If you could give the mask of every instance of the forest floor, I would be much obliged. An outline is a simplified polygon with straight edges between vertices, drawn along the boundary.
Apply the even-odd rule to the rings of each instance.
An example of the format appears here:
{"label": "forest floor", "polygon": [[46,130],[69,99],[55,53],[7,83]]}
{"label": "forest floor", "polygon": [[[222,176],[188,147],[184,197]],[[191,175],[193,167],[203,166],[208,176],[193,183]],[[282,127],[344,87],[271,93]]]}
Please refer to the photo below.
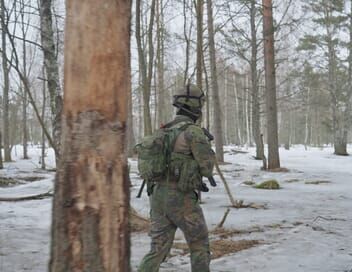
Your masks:
{"label": "forest floor", "polygon": [[[280,148],[281,164],[290,171],[277,173],[260,171],[261,162],[253,159],[254,148],[240,149],[246,153],[236,153],[237,147],[227,146],[225,160],[229,163],[221,167],[236,199],[243,200],[243,204],[254,203],[259,209],[247,208],[239,209],[231,208],[222,229],[216,229],[229,205],[229,201],[219,177],[215,175],[218,185],[209,192],[202,195],[203,202],[202,206],[210,233],[212,254],[211,271],[216,272],[262,271],[269,272],[352,272],[352,156],[342,157],[333,155],[333,150],[329,147],[322,149],[297,146],[288,151]],[[14,162],[4,164],[6,169],[0,170],[0,198],[9,198],[45,194],[41,199],[13,202],[0,202],[0,272],[17,272],[21,271],[46,272],[49,255],[51,212],[51,201],[50,192],[53,186],[54,172],[41,170],[39,162],[40,150],[35,147],[30,148],[30,160],[20,160],[20,147],[15,147],[13,154]],[[182,233],[177,231],[174,246],[168,258],[159,271],[176,272],[190,271],[189,256]],[[149,211],[148,197],[145,192],[140,200],[136,196],[141,182],[138,177],[135,160],[130,160],[132,185],[131,190],[131,204],[136,211],[143,216],[148,217]],[[146,231],[131,234],[132,251],[131,262],[132,270],[136,271],[138,264],[149,248],[150,241]],[[282,187],[278,190],[269,190],[257,189],[252,185],[275,178]],[[47,168],[54,168],[53,154],[50,150],[47,159]],[[352,147],[348,150],[352,153]]]}

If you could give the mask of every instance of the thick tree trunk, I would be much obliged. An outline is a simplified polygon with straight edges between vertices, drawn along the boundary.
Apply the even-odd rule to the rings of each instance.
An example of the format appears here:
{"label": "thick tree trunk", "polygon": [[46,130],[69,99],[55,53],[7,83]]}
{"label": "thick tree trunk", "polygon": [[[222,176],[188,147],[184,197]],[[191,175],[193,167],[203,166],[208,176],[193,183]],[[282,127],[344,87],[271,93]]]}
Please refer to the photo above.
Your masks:
{"label": "thick tree trunk", "polygon": [[40,16],[41,36],[41,40],[44,56],[44,65],[46,70],[48,89],[50,99],[51,117],[52,124],[53,130],[53,139],[57,153],[56,155],[59,156],[60,154],[60,146],[61,124],[62,100],[60,83],[59,76],[59,71],[57,59],[56,55],[56,51],[53,27],[52,22],[52,14],[51,10],[52,4],[52,0],[40,0]]}
{"label": "thick tree trunk", "polygon": [[268,147],[268,169],[280,168],[279,150],[278,143],[278,129],[277,112],[276,89],[275,61],[274,38],[274,31],[272,11],[272,0],[263,0],[263,23],[264,45],[265,78],[266,96],[267,123]]}
{"label": "thick tree trunk", "polygon": [[4,162],[11,162],[10,134],[9,111],[9,87],[10,89],[9,80],[9,69],[7,61],[7,57],[6,52],[7,48],[6,33],[8,18],[5,17],[5,4],[4,0],[1,0],[1,7],[0,11],[2,31],[1,30],[2,46],[2,59],[3,81],[3,136],[4,158]]}
{"label": "thick tree trunk", "polygon": [[213,95],[214,117],[214,130],[216,154],[217,159],[220,163],[224,161],[223,146],[222,123],[222,113],[220,103],[219,91],[218,84],[216,62],[215,44],[214,37],[213,12],[212,0],[207,0],[208,25],[209,45],[209,49],[211,72],[211,79]]}
{"label": "thick tree trunk", "polygon": [[130,27],[131,1],[121,0],[106,0],[103,4],[98,1],[89,0],[85,1],[68,0],[65,4],[67,8],[65,54],[65,93],[63,114],[62,155],[55,185],[53,213],[50,272],[90,271],[109,272],[120,272],[129,271],[129,231],[128,222],[129,200],[129,186],[127,174],[127,161],[125,153],[127,112],[127,101],[130,90]]}
{"label": "thick tree trunk", "polygon": [[348,134],[346,129],[344,128],[342,128],[335,132],[334,145],[334,152],[336,155],[340,155],[344,156],[348,155],[347,150],[347,136]]}

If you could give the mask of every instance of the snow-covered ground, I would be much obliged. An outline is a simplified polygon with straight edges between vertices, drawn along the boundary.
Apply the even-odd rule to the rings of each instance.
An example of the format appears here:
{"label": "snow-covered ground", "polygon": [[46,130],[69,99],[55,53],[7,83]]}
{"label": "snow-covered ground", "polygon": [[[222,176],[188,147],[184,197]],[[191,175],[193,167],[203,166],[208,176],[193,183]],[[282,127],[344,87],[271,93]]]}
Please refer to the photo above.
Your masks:
{"label": "snow-covered ground", "polygon": [[[253,159],[254,149],[247,149],[249,153],[233,154],[234,147],[227,147],[226,161],[231,163],[221,167],[228,181],[235,198],[243,200],[244,204],[253,202],[258,205],[266,205],[267,209],[232,209],[224,225],[226,229],[237,229],[240,233],[228,238],[235,240],[258,240],[262,242],[257,246],[213,260],[211,264],[211,271],[216,272],[256,271],[271,272],[348,272],[352,271],[352,157],[335,157],[331,148],[319,149],[310,147],[307,152],[303,147],[298,146],[288,151],[280,149],[281,163],[289,172],[273,173],[260,171],[261,162]],[[46,272],[49,255],[49,250],[51,211],[51,198],[39,200],[12,202],[0,202],[0,272],[16,272],[21,271]],[[12,177],[17,178],[39,176],[41,180],[30,182],[11,187],[0,187],[0,197],[24,196],[48,192],[52,188],[54,173],[39,170],[39,160],[40,150],[33,147],[30,151],[31,160],[27,161],[21,160],[19,155],[15,157],[15,162],[5,164],[5,169],[0,171],[0,177]],[[214,229],[223,216],[229,201],[219,177],[215,176],[218,186],[203,196],[203,209],[210,230]],[[140,200],[136,198],[140,183],[136,168],[136,161],[131,160],[131,177],[133,186],[131,190],[131,204],[141,215],[148,216],[148,199],[145,192]],[[149,248],[149,238],[146,233],[138,233],[131,236],[132,251],[131,264],[135,272],[139,262]],[[178,255],[168,259],[159,271],[190,271],[189,256]],[[282,190],[262,190],[243,184],[244,180],[258,183],[272,178],[279,180]],[[54,167],[52,153],[49,153],[48,167]],[[177,233],[176,238],[178,242],[183,240],[182,233]],[[212,241],[217,237],[211,234]]]}

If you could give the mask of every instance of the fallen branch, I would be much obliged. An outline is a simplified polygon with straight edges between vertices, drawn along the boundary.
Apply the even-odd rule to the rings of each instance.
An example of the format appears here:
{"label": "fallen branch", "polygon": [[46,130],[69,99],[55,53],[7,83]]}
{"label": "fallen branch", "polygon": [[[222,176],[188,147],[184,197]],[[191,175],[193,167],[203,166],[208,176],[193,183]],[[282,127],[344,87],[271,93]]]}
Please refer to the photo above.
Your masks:
{"label": "fallen branch", "polygon": [[230,211],[230,210],[228,207],[227,210],[226,210],[222,219],[218,225],[217,225],[215,229],[219,229],[223,227],[223,226]]}
{"label": "fallen branch", "polygon": [[322,219],[328,221],[346,221],[346,219],[338,218],[329,218],[321,216],[317,216],[313,221],[313,223],[317,221],[318,219]]}
{"label": "fallen branch", "polygon": [[226,180],[221,170],[217,161],[216,159],[215,162],[215,166],[218,173],[225,187],[225,189],[229,197],[232,207],[236,207],[236,201],[235,201],[231,191],[230,190],[230,189]]}
{"label": "fallen branch", "polygon": [[38,200],[53,196],[52,190],[49,191],[41,194],[29,196],[17,197],[0,197],[0,202],[14,202],[23,201],[34,200]]}

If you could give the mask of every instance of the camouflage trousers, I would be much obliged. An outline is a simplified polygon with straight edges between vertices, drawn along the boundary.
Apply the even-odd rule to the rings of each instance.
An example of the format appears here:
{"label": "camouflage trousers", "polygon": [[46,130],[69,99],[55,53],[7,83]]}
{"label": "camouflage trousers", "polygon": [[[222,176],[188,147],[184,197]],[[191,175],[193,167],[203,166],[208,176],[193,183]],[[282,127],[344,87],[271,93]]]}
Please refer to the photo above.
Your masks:
{"label": "camouflage trousers", "polygon": [[138,270],[140,272],[158,272],[160,264],[165,260],[172,246],[175,234],[177,228],[180,228],[183,232],[190,250],[192,272],[209,272],[210,257],[208,232],[202,210],[198,202],[197,196],[194,192],[184,193],[169,185],[157,184],[150,198],[151,209],[150,213],[151,219],[150,235],[151,239],[151,250],[143,259]]}

